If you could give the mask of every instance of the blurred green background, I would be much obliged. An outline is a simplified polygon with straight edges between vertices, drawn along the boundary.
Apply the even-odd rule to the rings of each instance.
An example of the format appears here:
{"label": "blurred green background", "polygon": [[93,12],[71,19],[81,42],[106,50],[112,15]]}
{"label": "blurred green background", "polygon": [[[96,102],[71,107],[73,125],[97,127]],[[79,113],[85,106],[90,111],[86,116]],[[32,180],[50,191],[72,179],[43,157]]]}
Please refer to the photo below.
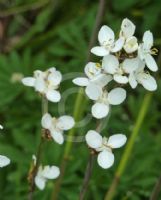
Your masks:
{"label": "blurred green background", "polygon": [[[5,128],[0,134],[0,153],[8,156],[11,160],[11,165],[4,168],[0,169],[0,200],[22,200],[27,198],[28,187],[27,176],[31,162],[32,154],[35,154],[40,139],[41,123],[40,125],[41,113],[41,98],[35,93],[33,89],[23,86],[20,81],[23,76],[30,76],[35,69],[43,70],[55,65],[64,75],[70,72],[82,72],[86,61],[88,46],[95,20],[98,4],[98,0],[69,0],[0,0],[0,113],[0,122]],[[161,90],[160,69],[157,73],[158,90],[154,94],[149,109],[144,122],[141,128],[127,167],[118,187],[115,200],[145,200],[149,199],[152,190],[161,172],[161,99]],[[161,43],[161,0],[116,0],[110,1],[106,1],[106,9],[102,24],[108,25],[118,32],[122,19],[127,17],[136,24],[136,36],[141,40],[143,34],[145,30],[150,30],[154,33],[155,41],[155,47],[160,49]],[[128,96],[125,102],[120,106],[113,107],[111,115],[106,127],[102,133],[106,135],[121,132],[125,133],[129,137],[146,91],[139,85],[135,91],[128,88]],[[59,200],[77,200],[88,157],[88,150],[85,143],[74,143],[60,193]],[[103,170],[95,163],[92,179],[89,186],[87,197],[88,200],[102,200],[113,179],[114,173],[119,163],[124,148],[115,151],[116,161],[113,167],[108,170]],[[43,164],[54,164],[59,166],[64,150],[64,146],[57,145],[53,141],[45,143],[45,149],[43,153]],[[34,199],[49,200],[52,192],[54,181],[49,181],[43,192],[36,190]],[[67,100],[65,108],[66,114],[73,114],[73,105],[77,94],[74,92]],[[95,121],[93,118],[88,126],[77,129],[76,134],[81,135],[85,134],[88,129],[95,129]],[[61,86],[61,92],[65,91],[70,87],[78,88],[72,84],[72,79],[63,82]],[[50,103],[50,111],[53,115],[58,116],[58,112],[57,105]],[[87,105],[84,115],[90,112],[90,107]],[[161,193],[159,199],[161,200]]]}

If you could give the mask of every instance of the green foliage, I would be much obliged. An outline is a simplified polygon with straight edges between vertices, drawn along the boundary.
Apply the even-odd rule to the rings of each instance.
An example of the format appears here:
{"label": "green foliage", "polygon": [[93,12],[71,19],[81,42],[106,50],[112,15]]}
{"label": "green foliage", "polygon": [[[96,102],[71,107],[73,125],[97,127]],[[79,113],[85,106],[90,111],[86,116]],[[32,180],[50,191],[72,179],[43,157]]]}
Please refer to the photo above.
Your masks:
{"label": "green foliage", "polygon": [[[22,76],[31,76],[34,70],[39,69],[44,70],[52,66],[56,66],[64,75],[73,72],[82,72],[86,61],[88,46],[94,23],[98,1],[87,1],[83,0],[79,1],[57,1],[54,5],[52,0],[34,10],[30,9],[17,15],[3,18],[8,24],[5,28],[5,33],[4,40],[8,42],[2,42],[1,48],[2,52],[0,56],[0,115],[1,119],[0,124],[3,124],[5,128],[0,134],[0,154],[4,154],[11,158],[11,165],[0,170],[0,199],[7,200],[14,199],[12,200],[26,199],[28,188],[27,176],[32,159],[32,155],[35,154],[40,139],[41,99],[32,88],[24,87],[21,83]],[[149,199],[153,187],[156,181],[159,176],[161,163],[160,153],[161,149],[161,136],[160,125],[161,113],[159,112],[161,99],[160,91],[161,87],[161,81],[158,77],[158,89],[154,96],[144,123],[140,131],[140,135],[137,140],[126,170],[122,178],[117,191],[116,200],[140,200]],[[138,28],[137,35],[141,38],[144,30],[151,29],[154,33],[157,39],[161,39],[160,33],[161,25],[158,19],[161,13],[160,0],[156,1],[145,0],[141,1],[129,0],[115,0],[107,2],[105,15],[103,23],[108,25],[117,30],[121,20],[125,17],[133,19]],[[119,132],[123,132],[129,137],[137,116],[144,94],[144,89],[138,86],[138,90],[134,92],[130,89],[128,97],[126,101],[122,106],[114,107],[103,134],[107,135]],[[84,173],[89,152],[84,143],[75,143],[72,150],[59,199],[62,200],[77,200]],[[114,167],[108,170],[103,170],[95,163],[94,170],[87,195],[87,200],[102,200],[107,189],[111,183],[116,169],[123,153],[123,149],[115,151],[116,159]],[[60,165],[61,160],[64,148],[51,141],[45,143],[45,150],[43,153],[43,164],[51,164]],[[53,187],[53,181],[49,181],[46,188],[43,192],[36,190],[34,199],[40,199],[45,200],[50,199]],[[66,113],[72,115],[76,92],[70,96],[66,103]],[[38,1],[17,0],[11,5],[16,10],[20,6],[30,5]],[[84,135],[89,128],[94,129],[96,120],[93,119],[87,127],[77,128],[76,133]],[[61,88],[62,93],[68,88],[73,86],[72,79],[63,82]],[[57,106],[50,103],[51,113],[58,116]],[[3,8],[9,9],[9,4],[3,1]],[[19,41],[16,44],[11,42],[17,36]],[[85,114],[89,113],[89,107],[88,105]],[[6,51],[5,44],[10,46]]]}

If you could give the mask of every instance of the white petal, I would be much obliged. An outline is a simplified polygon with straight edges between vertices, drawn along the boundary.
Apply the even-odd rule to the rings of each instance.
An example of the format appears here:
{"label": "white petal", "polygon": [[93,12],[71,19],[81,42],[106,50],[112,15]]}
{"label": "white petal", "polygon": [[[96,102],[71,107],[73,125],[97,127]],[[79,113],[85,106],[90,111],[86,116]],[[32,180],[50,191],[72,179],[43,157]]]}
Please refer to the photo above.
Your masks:
{"label": "white petal", "polygon": [[113,43],[114,39],[114,34],[113,30],[109,27],[105,25],[103,26],[102,26],[98,34],[98,39],[101,45],[103,45],[105,43]]}
{"label": "white petal", "polygon": [[99,119],[103,118],[107,116],[109,112],[109,105],[107,105],[103,103],[95,103],[92,107],[92,114],[95,118]]}
{"label": "white petal", "polygon": [[133,36],[131,37],[126,40],[125,46],[124,44],[124,49],[127,53],[131,53],[135,52],[138,48],[137,38]]}
{"label": "white petal", "polygon": [[137,56],[136,58],[129,59],[125,59],[122,64],[122,67],[125,72],[129,74],[133,72],[139,67],[139,61],[140,63],[139,59],[140,60]]}
{"label": "white petal", "polygon": [[133,89],[136,88],[137,84],[138,84],[136,80],[136,78],[134,74],[135,73],[131,73],[129,76],[129,83],[130,85]]}
{"label": "white petal", "polygon": [[4,167],[10,164],[10,159],[8,157],[1,155],[0,156],[0,168]]}
{"label": "white petal", "polygon": [[115,74],[113,78],[114,78],[114,79],[117,83],[124,84],[128,83],[128,78],[125,76],[117,74]]}
{"label": "white petal", "polygon": [[89,130],[86,135],[85,138],[88,145],[90,147],[95,149],[101,147],[102,143],[102,136],[97,132],[93,130]]}
{"label": "white petal", "polygon": [[146,31],[143,36],[144,47],[147,49],[150,49],[153,45],[153,35],[150,31]]}
{"label": "white petal", "polygon": [[102,168],[106,169],[110,168],[113,164],[114,162],[114,157],[113,153],[105,150],[103,151],[98,154],[98,158],[97,159],[98,163]]}
{"label": "white petal", "polygon": [[35,78],[31,77],[27,77],[22,79],[22,83],[27,86],[33,87],[35,83]]}
{"label": "white petal", "polygon": [[52,167],[48,166],[45,166],[42,172],[42,176],[47,179],[55,179],[60,175],[60,171],[58,167],[56,166],[50,166]]}
{"label": "white petal", "polygon": [[39,92],[44,92],[45,88],[46,88],[44,78],[43,80],[40,76],[40,78],[36,78],[35,83],[34,87],[35,85],[35,90]]}
{"label": "white petal", "polygon": [[157,84],[155,79],[149,74],[143,73],[145,74],[141,74],[143,75],[139,77],[139,81],[143,86],[144,88],[150,91],[155,91],[157,88]]}
{"label": "white petal", "polygon": [[43,190],[45,187],[46,183],[46,179],[40,176],[36,176],[35,179],[35,185],[41,190]]}
{"label": "white petal", "polygon": [[52,124],[52,118],[50,114],[48,113],[47,113],[43,115],[41,122],[42,127],[46,129],[50,129],[50,128]]}
{"label": "white petal", "polygon": [[129,37],[133,36],[133,35],[135,31],[135,26],[129,19],[125,18],[122,22],[121,27],[122,34],[125,38],[129,38]]}
{"label": "white petal", "polygon": [[93,83],[90,83],[86,88],[85,90],[86,94],[89,98],[89,99],[93,100],[97,100],[102,94],[102,88],[100,86]]}
{"label": "white petal", "polygon": [[39,78],[44,79],[46,75],[46,72],[42,72],[41,70],[35,70],[34,72],[34,76],[36,79]]}
{"label": "white petal", "polygon": [[102,88],[108,84],[112,79],[112,76],[110,75],[105,74],[101,74],[99,75],[95,78],[92,80],[90,81],[93,82],[97,85],[98,85]]}
{"label": "white petal", "polygon": [[88,78],[82,77],[78,78],[73,79],[73,81],[72,82],[77,85],[80,86],[86,86],[90,83],[89,82]]}
{"label": "white petal", "polygon": [[116,52],[120,51],[123,47],[124,43],[124,38],[123,37],[119,38],[115,43],[114,46],[111,50],[111,52]]}
{"label": "white petal", "polygon": [[103,57],[102,66],[105,71],[106,72],[112,74],[113,74],[117,71],[119,66],[119,62],[117,58],[113,55],[110,55]]}
{"label": "white petal", "polygon": [[71,129],[74,125],[75,123],[73,117],[65,115],[63,116],[62,116],[58,118],[57,127],[62,130],[67,130]]}
{"label": "white petal", "polygon": [[59,144],[63,144],[64,140],[63,134],[62,131],[58,131],[54,129],[51,129],[51,135],[52,137],[55,141],[56,142]]}
{"label": "white petal", "polygon": [[48,79],[49,83],[55,86],[59,85],[62,79],[62,76],[60,72],[59,71],[55,71],[55,72],[49,74]]}
{"label": "white petal", "polygon": [[47,71],[53,73],[57,71],[55,67],[52,67],[47,70]]}
{"label": "white petal", "polygon": [[156,72],[158,69],[158,67],[155,60],[154,59],[150,54],[147,54],[145,57],[145,61],[147,66],[151,71]]}
{"label": "white petal", "polygon": [[108,100],[110,104],[115,105],[121,104],[125,99],[126,97],[126,90],[122,88],[117,88],[113,89],[109,92],[108,96]]}
{"label": "white petal", "polygon": [[109,50],[108,50],[103,47],[97,46],[98,47],[94,47],[91,49],[91,53],[92,53],[98,56],[105,56],[109,54]]}
{"label": "white petal", "polygon": [[4,126],[0,125],[0,129],[3,129],[3,127]]}
{"label": "white petal", "polygon": [[116,134],[111,136],[110,136],[108,140],[108,145],[112,148],[120,148],[121,147],[126,143],[127,139],[125,135],[121,134]]}
{"label": "white petal", "polygon": [[48,90],[46,94],[47,99],[52,102],[59,102],[61,98],[60,92],[55,90]]}

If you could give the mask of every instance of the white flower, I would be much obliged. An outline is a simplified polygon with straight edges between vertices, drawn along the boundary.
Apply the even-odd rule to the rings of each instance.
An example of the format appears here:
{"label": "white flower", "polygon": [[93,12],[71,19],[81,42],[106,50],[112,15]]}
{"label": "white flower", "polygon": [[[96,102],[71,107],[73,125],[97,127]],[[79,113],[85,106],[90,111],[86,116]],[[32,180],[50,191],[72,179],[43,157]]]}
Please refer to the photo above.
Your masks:
{"label": "white flower", "polygon": [[0,129],[3,129],[3,127],[4,126],[0,125]]}
{"label": "white flower", "polygon": [[75,84],[79,86],[87,86],[91,83],[94,83],[100,85],[102,87],[103,87],[109,83],[112,79],[112,77],[108,75],[103,74],[102,71],[102,66],[98,63],[91,62],[87,63],[84,70],[85,74],[88,77],[79,77],[74,79],[73,82]]}
{"label": "white flower", "polygon": [[55,166],[44,166],[44,169],[41,165],[38,170],[38,172],[35,178],[35,183],[37,187],[41,190],[43,190],[45,188],[46,182],[49,179],[55,179],[59,176],[60,172],[59,168]]}
{"label": "white flower", "polygon": [[75,84],[79,86],[84,86],[86,87],[85,91],[88,96],[88,92],[89,88],[94,87],[99,88],[100,92],[101,91],[103,87],[107,85],[112,79],[111,75],[107,75],[102,73],[102,66],[101,66],[97,63],[90,62],[85,66],[85,70],[84,70],[87,77],[79,77],[74,79],[73,82]]}
{"label": "white flower", "polygon": [[103,26],[102,26],[98,34],[98,40],[100,44],[100,46],[93,47],[91,50],[92,53],[98,56],[105,56],[109,54],[111,52],[117,52],[121,50],[123,46],[124,42],[124,39],[123,38],[119,38],[116,42],[115,39],[114,33],[111,28],[105,25]]}
{"label": "white flower", "polygon": [[50,133],[52,137],[58,144],[62,144],[64,142],[63,131],[71,129],[74,125],[75,124],[74,119],[70,116],[65,115],[58,118],[59,119],[54,118],[53,119],[49,113],[46,113],[42,118],[41,123],[43,128],[44,128],[50,131]]}
{"label": "white flower", "polygon": [[99,133],[93,130],[89,130],[91,131],[88,131],[85,137],[87,143],[90,148],[95,149],[98,153],[97,161],[99,165],[100,166],[105,169],[109,168],[113,165],[114,161],[114,154],[112,153],[112,149],[116,148],[120,148],[121,147],[125,144],[127,139],[125,135],[121,134],[116,134],[112,136],[111,136],[107,139],[106,137],[102,137]]}
{"label": "white flower", "polygon": [[106,117],[108,115],[110,107],[110,105],[118,105],[122,103],[125,99],[126,97],[126,90],[122,89],[123,88],[118,88],[112,89],[109,93],[105,90],[98,90],[100,89],[92,86],[91,89],[89,86],[89,90],[87,92],[89,98],[93,100],[95,100],[95,104],[92,107],[92,114],[95,118],[100,119]]}
{"label": "white flower", "polygon": [[47,70],[48,71],[43,72],[39,70],[36,70],[34,73],[34,77],[27,77],[22,79],[22,83],[27,86],[34,87],[36,91],[40,92],[43,96],[44,94],[48,100],[54,102],[59,102],[61,98],[61,96],[59,92],[57,90],[62,79],[62,76],[60,72],[56,70],[57,69],[53,67]]}
{"label": "white flower", "polygon": [[7,157],[3,155],[0,155],[0,168],[4,167],[10,164],[10,159]]}
{"label": "white flower", "polygon": [[128,72],[129,74],[129,83],[132,88],[136,88],[136,87],[138,84],[139,83],[146,89],[150,91],[153,91],[157,89],[157,85],[156,81],[149,73],[144,70],[145,66],[145,62],[140,60],[139,58],[135,58],[133,59],[126,59],[123,63],[123,67],[127,74]]}
{"label": "white flower", "polygon": [[153,35],[150,31],[146,31],[143,36],[143,42],[140,46],[139,44],[138,55],[142,61],[143,60],[144,60],[147,66],[150,70],[155,72],[156,71],[158,70],[158,67],[152,55],[150,54],[154,54],[156,53],[155,50],[151,50],[151,49],[153,45]]}
{"label": "white flower", "polygon": [[122,22],[121,26],[120,37],[121,38],[123,38],[125,43],[124,42],[124,46],[123,46],[125,51],[127,52],[125,53],[131,53],[135,52],[138,48],[138,44],[137,39],[134,35],[133,37],[135,30],[135,26],[129,19],[125,18]]}
{"label": "white flower", "polygon": [[119,62],[116,56],[112,55],[108,55],[104,57],[103,56],[102,66],[105,72],[109,74],[113,75],[113,79],[117,82],[123,84],[124,84],[128,83],[128,79],[126,75],[125,75],[123,70],[121,64],[119,64]]}

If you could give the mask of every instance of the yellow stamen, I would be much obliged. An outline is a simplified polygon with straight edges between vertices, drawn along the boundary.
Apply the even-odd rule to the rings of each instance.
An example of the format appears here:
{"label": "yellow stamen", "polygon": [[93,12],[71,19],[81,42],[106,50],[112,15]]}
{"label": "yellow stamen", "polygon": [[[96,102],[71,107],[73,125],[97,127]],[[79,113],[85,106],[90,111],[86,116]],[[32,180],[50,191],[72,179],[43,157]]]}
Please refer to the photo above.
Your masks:
{"label": "yellow stamen", "polygon": [[100,68],[101,66],[101,64],[100,63],[96,63],[96,67]]}
{"label": "yellow stamen", "polygon": [[151,54],[153,55],[157,55],[158,53],[158,49],[154,48],[152,49],[151,50]]}

